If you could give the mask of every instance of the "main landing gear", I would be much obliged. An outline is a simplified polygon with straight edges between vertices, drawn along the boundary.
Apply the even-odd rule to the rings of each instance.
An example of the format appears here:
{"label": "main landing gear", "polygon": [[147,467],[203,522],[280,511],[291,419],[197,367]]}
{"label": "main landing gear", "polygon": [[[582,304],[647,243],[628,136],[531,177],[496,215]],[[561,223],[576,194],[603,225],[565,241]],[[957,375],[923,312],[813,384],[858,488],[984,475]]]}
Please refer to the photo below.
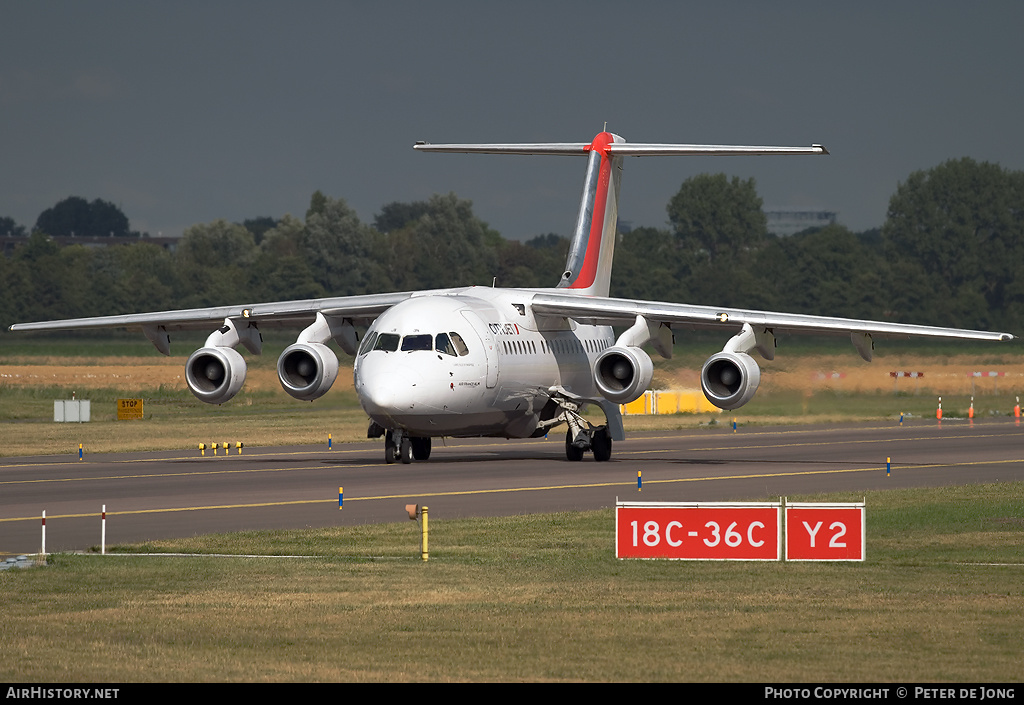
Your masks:
{"label": "main landing gear", "polygon": [[606,426],[594,427],[587,429],[578,429],[574,437],[574,430],[571,425],[566,434],[565,449],[567,461],[577,462],[582,460],[587,449],[593,452],[595,461],[600,462],[608,461],[611,457],[612,447],[612,438]]}
{"label": "main landing gear", "polygon": [[[604,462],[611,458],[612,450],[612,433],[608,425],[594,426],[581,415],[586,401],[562,396],[553,396],[551,400],[558,410],[545,419],[545,427],[566,423],[568,428],[565,441],[565,449],[566,459],[571,462],[581,461],[587,451],[593,452],[595,461]],[[606,409],[606,417],[611,424],[611,419]]]}

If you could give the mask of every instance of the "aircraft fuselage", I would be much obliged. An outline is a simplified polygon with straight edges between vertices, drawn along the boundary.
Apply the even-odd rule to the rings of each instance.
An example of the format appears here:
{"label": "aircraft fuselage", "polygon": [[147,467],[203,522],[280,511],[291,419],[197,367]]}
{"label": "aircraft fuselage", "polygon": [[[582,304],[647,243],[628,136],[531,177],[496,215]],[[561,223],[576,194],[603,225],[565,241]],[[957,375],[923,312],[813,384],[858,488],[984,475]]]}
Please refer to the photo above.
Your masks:
{"label": "aircraft fuselage", "polygon": [[411,436],[481,436],[528,437],[535,434],[544,417],[553,413],[550,403],[552,388],[587,399],[599,397],[592,368],[599,353],[615,343],[611,327],[584,325],[567,318],[534,316],[530,304],[534,291],[475,287],[442,293],[434,292],[408,299],[383,312],[368,329],[357,354],[354,369],[355,388],[361,404],[372,420],[386,428],[401,429]]}

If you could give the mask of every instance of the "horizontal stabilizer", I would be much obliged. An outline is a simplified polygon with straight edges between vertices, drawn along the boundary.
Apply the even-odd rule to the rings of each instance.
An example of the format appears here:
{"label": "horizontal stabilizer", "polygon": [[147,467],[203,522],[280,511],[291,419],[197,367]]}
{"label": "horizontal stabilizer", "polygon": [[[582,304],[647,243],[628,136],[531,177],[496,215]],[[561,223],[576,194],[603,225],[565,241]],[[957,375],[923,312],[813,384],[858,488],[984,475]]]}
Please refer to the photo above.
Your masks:
{"label": "horizontal stabilizer", "polygon": [[413,148],[420,151],[459,153],[517,154],[522,155],[586,155],[590,149],[590,143],[556,143],[492,144],[432,144],[424,142],[417,142]]}
{"label": "horizontal stabilizer", "polygon": [[609,145],[609,152],[613,155],[636,156],[741,156],[801,154],[830,154],[823,146],[817,144],[807,147],[748,146],[675,144],[622,143]]}
{"label": "horizontal stabilizer", "polygon": [[[675,144],[614,142],[607,145],[607,153],[612,156],[733,156],[830,154],[827,149],[817,144],[805,147],[721,145]],[[413,148],[420,151],[455,153],[473,153],[535,155],[561,155],[580,156],[588,154],[593,148],[591,143],[531,143],[509,144],[433,144],[418,141]]]}

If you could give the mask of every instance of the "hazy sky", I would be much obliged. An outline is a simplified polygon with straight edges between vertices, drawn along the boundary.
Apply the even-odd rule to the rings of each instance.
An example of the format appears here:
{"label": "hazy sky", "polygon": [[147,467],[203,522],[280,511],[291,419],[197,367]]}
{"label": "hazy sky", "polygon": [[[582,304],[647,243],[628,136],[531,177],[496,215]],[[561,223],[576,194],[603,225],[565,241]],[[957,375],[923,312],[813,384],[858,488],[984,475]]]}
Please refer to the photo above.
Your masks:
{"label": "hazy sky", "polygon": [[856,231],[882,225],[890,194],[911,173],[963,155],[1024,170],[1024,41],[1024,2],[563,2],[103,2],[6,2],[0,10],[0,212],[31,228],[40,212],[70,194],[119,204],[135,229],[178,236],[187,225],[215,220],[304,214],[313,190],[346,199],[366,222],[385,204],[452,191],[474,203],[475,213],[508,238],[526,238],[549,231],[567,234],[573,223],[586,162],[574,158],[418,154],[410,148],[415,141],[588,141],[604,126],[631,141],[807,145],[821,142],[833,153],[827,157],[696,158],[626,158],[619,217],[636,225],[664,225],[666,204],[685,178],[706,171],[755,178],[765,205],[836,209],[841,222]]}

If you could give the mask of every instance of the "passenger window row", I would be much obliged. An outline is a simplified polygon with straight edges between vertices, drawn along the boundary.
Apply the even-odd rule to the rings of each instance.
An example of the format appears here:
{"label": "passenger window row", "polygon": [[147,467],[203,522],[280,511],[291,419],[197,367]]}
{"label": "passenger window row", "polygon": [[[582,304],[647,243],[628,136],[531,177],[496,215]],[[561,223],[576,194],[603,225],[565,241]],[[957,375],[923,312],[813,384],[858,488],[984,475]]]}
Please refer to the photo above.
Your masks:
{"label": "passenger window row", "polygon": [[612,345],[609,341],[593,339],[554,339],[549,343],[543,339],[539,344],[534,341],[526,340],[502,340],[503,351],[507,354],[536,354],[539,350],[543,353],[566,354],[578,354],[586,352],[601,352]]}

